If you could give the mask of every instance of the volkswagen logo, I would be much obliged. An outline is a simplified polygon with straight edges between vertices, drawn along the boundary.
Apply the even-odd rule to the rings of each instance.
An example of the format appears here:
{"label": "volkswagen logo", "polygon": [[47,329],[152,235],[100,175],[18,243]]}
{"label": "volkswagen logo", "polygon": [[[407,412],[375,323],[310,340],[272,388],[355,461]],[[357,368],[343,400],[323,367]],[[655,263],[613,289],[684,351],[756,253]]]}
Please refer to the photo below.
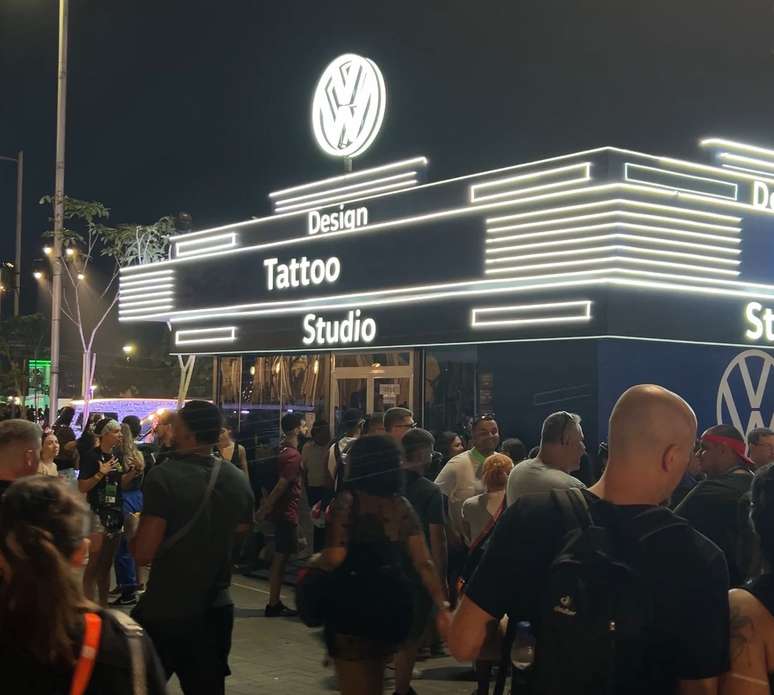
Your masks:
{"label": "volkswagen logo", "polygon": [[732,424],[745,435],[757,427],[769,427],[774,425],[774,399],[767,389],[774,362],[772,355],[760,350],[747,350],[735,356],[725,369],[718,388],[716,407],[718,424]]}
{"label": "volkswagen logo", "polygon": [[343,54],[327,66],[316,87],[312,107],[312,119],[314,135],[321,149],[331,156],[352,158],[362,154],[371,144],[377,135],[383,121],[386,103],[386,90],[381,72],[373,61],[354,54]]}

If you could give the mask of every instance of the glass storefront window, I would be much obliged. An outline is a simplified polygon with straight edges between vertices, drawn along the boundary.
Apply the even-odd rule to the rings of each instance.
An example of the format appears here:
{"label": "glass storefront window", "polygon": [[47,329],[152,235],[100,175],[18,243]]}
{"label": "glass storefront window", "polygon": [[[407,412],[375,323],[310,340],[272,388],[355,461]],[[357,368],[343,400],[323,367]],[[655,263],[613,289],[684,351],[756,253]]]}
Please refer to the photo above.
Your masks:
{"label": "glass storefront window", "polygon": [[302,413],[309,428],[317,417],[325,417],[328,405],[327,397],[330,369],[330,355],[304,354],[300,355],[250,355],[221,358],[221,403],[227,419],[241,434],[240,440],[247,439],[246,446],[276,446],[280,438],[280,418],[290,410]]}
{"label": "glass storefront window", "polygon": [[434,432],[449,430],[462,434],[466,432],[476,412],[476,384],[478,357],[476,346],[468,348],[448,348],[428,349],[425,354],[424,408],[424,418],[425,428]]}
{"label": "glass storefront window", "polygon": [[379,366],[409,366],[411,363],[411,352],[407,351],[392,351],[383,353],[366,353],[354,352],[336,353],[336,367],[363,367],[374,366],[376,369]]}

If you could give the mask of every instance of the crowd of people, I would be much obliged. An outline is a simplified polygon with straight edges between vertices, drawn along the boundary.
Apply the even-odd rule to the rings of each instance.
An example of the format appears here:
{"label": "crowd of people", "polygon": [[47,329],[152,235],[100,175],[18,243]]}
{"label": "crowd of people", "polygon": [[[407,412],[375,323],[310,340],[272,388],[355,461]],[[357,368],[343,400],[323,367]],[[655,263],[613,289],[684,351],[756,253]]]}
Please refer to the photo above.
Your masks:
{"label": "crowd of people", "polygon": [[[774,431],[756,428],[746,437],[730,425],[714,425],[697,437],[697,420],[690,406],[677,395],[657,386],[643,385],[626,390],[611,411],[607,441],[590,467],[580,417],[564,410],[547,416],[537,448],[529,452],[520,439],[503,439],[493,414],[474,419],[468,432],[430,432],[418,427],[410,409],[397,407],[367,416],[353,408],[340,413],[336,436],[321,418],[307,431],[305,417],[291,411],[281,418],[281,442],[263,458],[250,458],[213,404],[196,400],[156,418],[150,443],[137,418],[91,417],[76,438],[71,407],[62,409],[51,431],[19,417],[0,421],[0,664],[11,692],[162,693],[173,672],[187,695],[224,693],[235,612],[229,589],[233,568],[249,555],[266,560],[270,575],[265,618],[300,618],[322,629],[342,694],[381,694],[387,668],[394,669],[395,693],[410,695],[415,664],[420,653],[450,654],[474,666],[478,694],[502,692],[509,677],[513,693],[716,693],[738,695],[768,692],[774,672]],[[291,558],[311,554],[297,582],[297,608],[285,605],[279,597]],[[108,610],[108,605],[131,607],[131,614]]]}

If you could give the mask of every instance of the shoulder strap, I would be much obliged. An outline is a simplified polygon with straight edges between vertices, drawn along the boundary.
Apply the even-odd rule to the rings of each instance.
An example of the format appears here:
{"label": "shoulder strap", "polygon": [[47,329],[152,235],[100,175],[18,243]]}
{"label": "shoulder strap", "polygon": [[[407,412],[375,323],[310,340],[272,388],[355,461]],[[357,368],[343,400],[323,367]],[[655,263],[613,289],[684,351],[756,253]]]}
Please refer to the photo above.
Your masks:
{"label": "shoulder strap", "polygon": [[162,542],[157,553],[157,557],[167,551],[189,533],[197,521],[208,505],[214,489],[223,461],[220,457],[212,457],[213,464],[207,488],[200,504],[189,521],[174,534]]}
{"label": "shoulder strap", "polygon": [[336,474],[334,480],[334,492],[339,492],[343,483],[344,471],[344,463],[341,448],[341,442],[344,437],[340,437],[333,443],[334,455],[336,462]]}
{"label": "shoulder strap", "polygon": [[146,666],[143,648],[143,628],[125,613],[117,610],[109,612],[117,621],[127,639],[130,653],[132,677],[133,695],[147,695],[147,683]]}
{"label": "shoulder strap", "polygon": [[562,515],[567,532],[578,529],[583,530],[594,524],[591,516],[585,496],[580,488],[574,487],[569,489],[553,490],[550,493],[555,503],[558,507]]}
{"label": "shoulder strap", "polygon": [[471,553],[479,546],[486,541],[493,530],[497,522],[504,512],[507,505],[507,498],[504,496],[501,504],[496,512],[489,520],[477,537],[471,544],[468,552]]}
{"label": "shoulder strap", "polygon": [[83,695],[89,685],[101,639],[101,618],[97,613],[89,612],[84,615],[85,625],[84,639],[79,657],[75,667],[70,689],[70,695]]}

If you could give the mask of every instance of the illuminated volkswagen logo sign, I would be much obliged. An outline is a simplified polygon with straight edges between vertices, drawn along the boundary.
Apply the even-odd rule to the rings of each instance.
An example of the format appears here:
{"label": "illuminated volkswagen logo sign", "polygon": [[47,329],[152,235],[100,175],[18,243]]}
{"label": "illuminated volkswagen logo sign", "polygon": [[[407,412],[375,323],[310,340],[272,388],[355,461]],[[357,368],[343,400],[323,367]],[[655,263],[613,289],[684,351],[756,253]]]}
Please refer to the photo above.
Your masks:
{"label": "illuminated volkswagen logo sign", "polygon": [[352,158],[362,154],[371,144],[378,133],[384,117],[386,102],[386,91],[382,73],[373,61],[354,54],[343,54],[327,66],[316,87],[312,108],[312,120],[315,137],[321,149],[331,156]]}
{"label": "illuminated volkswagen logo sign", "polygon": [[732,424],[741,432],[745,434],[757,427],[769,427],[774,425],[774,397],[768,386],[774,362],[772,355],[760,350],[747,350],[735,356],[725,369],[719,385],[716,404],[718,424]]}

